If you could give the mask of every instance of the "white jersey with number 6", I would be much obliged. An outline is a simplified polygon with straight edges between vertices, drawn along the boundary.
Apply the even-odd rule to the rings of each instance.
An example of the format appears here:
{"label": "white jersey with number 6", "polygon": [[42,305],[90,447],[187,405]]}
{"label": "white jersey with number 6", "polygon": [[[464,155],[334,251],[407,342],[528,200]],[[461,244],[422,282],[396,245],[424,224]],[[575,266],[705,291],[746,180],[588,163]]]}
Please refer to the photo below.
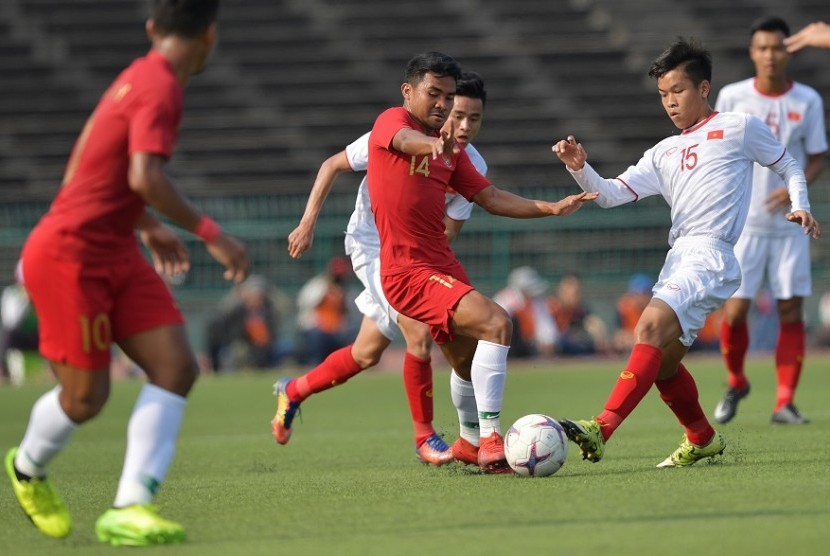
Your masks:
{"label": "white jersey with number 6", "polygon": [[[794,81],[787,91],[779,95],[767,95],[757,90],[754,77],[725,86],[718,95],[715,109],[721,111],[742,112],[754,115],[766,123],[775,137],[786,147],[789,154],[805,169],[808,155],[824,153],[828,148],[826,136],[823,104],[820,96],[813,88]],[[784,212],[770,212],[764,202],[774,190],[786,186],[775,172],[756,164],[753,174],[753,194],[744,232],[769,236],[778,236],[801,233],[798,227],[783,218]]]}

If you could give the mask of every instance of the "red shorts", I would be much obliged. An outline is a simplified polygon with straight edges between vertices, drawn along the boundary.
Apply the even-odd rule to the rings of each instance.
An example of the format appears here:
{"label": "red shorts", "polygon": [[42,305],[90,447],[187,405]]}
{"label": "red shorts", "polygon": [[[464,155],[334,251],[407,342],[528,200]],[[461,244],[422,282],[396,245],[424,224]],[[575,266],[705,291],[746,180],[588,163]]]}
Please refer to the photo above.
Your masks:
{"label": "red shorts", "polygon": [[417,267],[407,272],[381,277],[382,286],[387,299],[394,309],[406,316],[427,324],[436,343],[441,344],[452,341],[454,337],[450,322],[455,313],[455,308],[462,297],[475,289],[470,285],[470,281],[461,263],[441,270]]}
{"label": "red shorts", "polygon": [[47,254],[40,239],[34,234],[24,247],[22,257],[24,282],[38,317],[39,335],[39,351],[48,360],[86,370],[108,370],[111,357],[111,344],[148,330],[167,325],[183,324],[184,319],[167,286],[137,249],[120,260],[97,264],[59,259]]}

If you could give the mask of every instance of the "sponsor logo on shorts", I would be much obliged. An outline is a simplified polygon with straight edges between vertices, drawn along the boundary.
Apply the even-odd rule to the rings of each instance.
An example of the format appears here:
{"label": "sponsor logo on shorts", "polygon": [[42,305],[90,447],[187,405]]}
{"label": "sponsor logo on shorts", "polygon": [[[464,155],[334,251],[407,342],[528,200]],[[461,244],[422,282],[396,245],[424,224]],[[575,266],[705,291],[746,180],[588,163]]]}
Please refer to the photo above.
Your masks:
{"label": "sponsor logo on shorts", "polygon": [[430,389],[425,392],[425,397],[430,398],[434,397],[433,396],[433,391],[434,390]]}
{"label": "sponsor logo on shorts", "polygon": [[625,370],[620,373],[620,378],[625,380],[626,379],[632,379],[636,376],[630,371]]}
{"label": "sponsor logo on shorts", "polygon": [[448,288],[453,288],[453,283],[457,280],[451,276],[445,275],[441,276],[437,275],[431,275],[429,280],[438,282],[442,285]]}

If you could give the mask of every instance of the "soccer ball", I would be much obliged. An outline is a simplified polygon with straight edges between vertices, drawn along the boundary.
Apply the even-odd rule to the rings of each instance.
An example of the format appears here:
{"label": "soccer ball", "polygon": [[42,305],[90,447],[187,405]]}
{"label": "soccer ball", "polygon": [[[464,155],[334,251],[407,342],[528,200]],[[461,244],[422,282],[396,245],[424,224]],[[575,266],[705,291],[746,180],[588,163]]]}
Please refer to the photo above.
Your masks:
{"label": "soccer ball", "polygon": [[540,414],[531,414],[520,418],[509,429],[504,439],[505,453],[508,464],[518,475],[540,477],[552,475],[560,469],[564,463],[568,452],[568,443],[566,433],[560,424],[551,417]]}

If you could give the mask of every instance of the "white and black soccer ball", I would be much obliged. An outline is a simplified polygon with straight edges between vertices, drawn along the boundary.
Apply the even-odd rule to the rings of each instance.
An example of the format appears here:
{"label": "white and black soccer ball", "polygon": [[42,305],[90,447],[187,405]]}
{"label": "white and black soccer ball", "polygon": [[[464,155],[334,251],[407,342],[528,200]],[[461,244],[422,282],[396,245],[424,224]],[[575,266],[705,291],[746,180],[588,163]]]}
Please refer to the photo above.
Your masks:
{"label": "white and black soccer ball", "polygon": [[520,418],[511,426],[504,438],[505,455],[508,463],[513,470],[520,475],[538,477],[548,476],[557,472],[565,462],[568,452],[568,440],[565,432],[561,425],[551,417],[540,414],[531,414]]}

